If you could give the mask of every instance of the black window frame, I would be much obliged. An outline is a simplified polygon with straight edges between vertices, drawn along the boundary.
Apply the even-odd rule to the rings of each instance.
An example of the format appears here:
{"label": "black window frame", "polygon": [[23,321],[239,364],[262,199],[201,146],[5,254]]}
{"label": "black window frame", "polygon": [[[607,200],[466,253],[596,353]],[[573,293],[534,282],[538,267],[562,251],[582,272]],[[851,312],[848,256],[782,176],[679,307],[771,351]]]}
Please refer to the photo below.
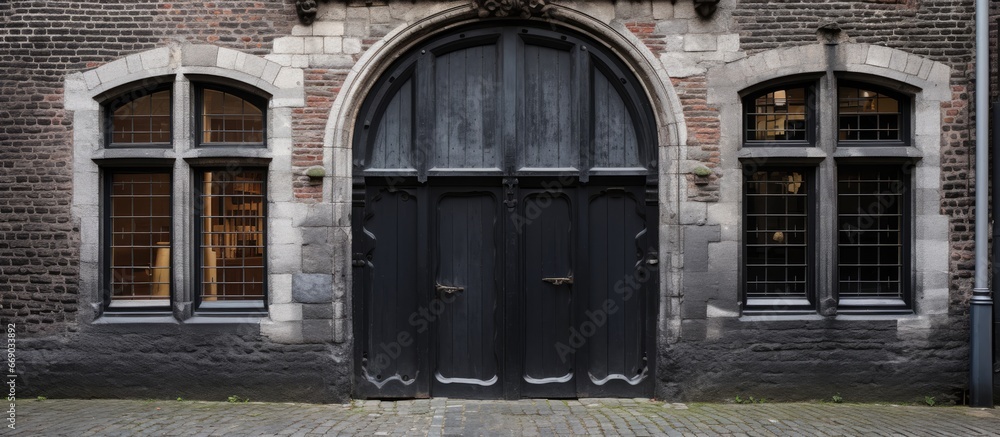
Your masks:
{"label": "black window frame", "polygon": [[[838,312],[847,314],[910,313],[913,309],[913,259],[912,252],[914,247],[913,238],[914,201],[913,196],[913,160],[891,160],[851,159],[837,161],[836,172],[836,187],[838,226],[838,235],[835,243],[835,262],[833,294],[838,306]],[[839,221],[841,212],[839,205],[841,170],[845,168],[882,167],[887,166],[897,168],[901,176],[902,192],[900,210],[900,258],[901,267],[899,275],[900,299],[884,298],[865,298],[841,297],[841,264],[839,234],[840,230]]]}
{"label": "black window frame", "polygon": [[[131,88],[114,96],[106,101],[102,106],[103,113],[102,118],[104,147],[110,149],[146,148],[151,149],[168,149],[172,147],[176,139],[174,125],[175,118],[173,84],[169,82],[157,82],[145,87]],[[114,112],[123,106],[136,100],[163,91],[168,92],[170,109],[169,113],[170,121],[170,140],[166,142],[128,143],[114,143]]]}
{"label": "black window frame", "polygon": [[262,207],[262,237],[264,241],[262,249],[262,296],[260,300],[251,300],[226,302],[222,301],[204,302],[202,290],[203,281],[202,266],[204,254],[200,240],[203,236],[202,209],[200,196],[204,180],[203,174],[208,171],[233,171],[233,165],[222,166],[218,165],[191,165],[192,187],[192,211],[193,229],[190,247],[193,271],[191,285],[193,294],[194,310],[196,315],[240,315],[263,316],[268,314],[269,301],[268,260],[268,222],[269,212],[268,179],[269,169],[267,165],[251,164],[239,165],[240,171],[259,171],[263,176],[261,187]]}
{"label": "black window frame", "polygon": [[[817,81],[813,79],[791,81],[774,83],[748,94],[742,98],[741,119],[741,138],[743,147],[754,148],[763,148],[776,147],[783,148],[816,147],[818,142],[818,134],[817,109],[819,96],[817,92],[818,86]],[[750,109],[756,107],[755,101],[760,97],[776,91],[800,88],[805,89],[806,125],[805,130],[806,140],[752,140],[748,138]]]}
{"label": "black window frame", "polygon": [[[760,166],[744,163],[742,174],[741,221],[740,268],[739,281],[743,314],[781,312],[786,314],[816,312],[818,299],[817,260],[816,252],[818,205],[817,166],[810,162],[791,162],[782,160],[782,162],[769,162],[765,165]],[[806,272],[808,276],[806,283],[807,290],[804,299],[787,299],[749,298],[748,293],[748,248],[749,218],[748,185],[753,174],[762,171],[789,171],[792,170],[801,171],[806,185],[806,223],[808,228],[806,234]]]}
{"label": "black window frame", "polygon": [[[920,160],[919,153],[903,150],[914,145],[914,100],[917,91],[882,77],[837,72],[793,75],[766,81],[740,91],[741,105],[741,188],[739,295],[742,315],[789,315],[800,314],[828,316],[845,315],[902,315],[915,313],[916,305],[913,221],[916,213],[914,204],[912,164]],[[900,236],[902,242],[899,299],[889,295],[870,300],[876,294],[841,297],[839,238],[840,214],[838,190],[841,166],[862,166],[892,165],[901,167],[904,186]],[[813,170],[808,178],[810,186],[808,271],[811,277],[807,303],[789,305],[780,299],[772,301],[750,296],[747,265],[750,236],[748,232],[748,178],[761,169],[790,167]],[[897,101],[899,112],[899,140],[881,140],[875,141],[839,140],[840,126],[840,89],[845,86],[876,92]],[[748,140],[747,130],[757,97],[779,90],[790,89],[803,86],[807,91],[807,141]],[[837,111],[830,118],[829,110]],[[834,123],[829,128],[824,123]]]}
{"label": "black window frame", "polygon": [[[862,147],[908,147],[912,145],[912,97],[899,91],[878,84],[852,79],[837,78],[836,85],[836,101],[834,105],[836,111],[835,126],[832,127],[837,137],[836,144],[839,148]],[[896,100],[899,111],[899,139],[893,140],[839,140],[840,126],[840,91],[840,87],[853,87],[869,91],[873,91]]]}
{"label": "black window frame", "polygon": [[[101,221],[102,241],[100,282],[103,288],[102,299],[103,312],[110,313],[161,314],[170,312],[177,293],[176,284],[173,279],[173,274],[175,267],[172,255],[169,260],[169,282],[167,303],[163,305],[112,306],[114,299],[112,285],[113,247],[112,210],[113,176],[118,173],[143,174],[166,173],[170,184],[169,213],[171,228],[174,226],[175,214],[173,202],[175,194],[172,167],[165,165],[157,165],[151,163],[140,167],[123,166],[111,167],[102,169],[102,177],[101,210],[102,214]],[[175,250],[173,243],[175,239],[172,228],[170,232],[171,244],[169,248],[171,253]]]}
{"label": "black window frame", "polygon": [[[210,148],[214,147],[227,148],[245,147],[250,148],[266,148],[268,135],[268,98],[236,87],[214,83],[199,82],[193,85],[193,95],[194,109],[192,113],[194,117],[193,130],[193,143],[195,148]],[[204,142],[204,119],[203,115],[204,94],[205,90],[217,91],[236,96],[251,104],[261,111],[262,117],[262,137],[261,142]]]}

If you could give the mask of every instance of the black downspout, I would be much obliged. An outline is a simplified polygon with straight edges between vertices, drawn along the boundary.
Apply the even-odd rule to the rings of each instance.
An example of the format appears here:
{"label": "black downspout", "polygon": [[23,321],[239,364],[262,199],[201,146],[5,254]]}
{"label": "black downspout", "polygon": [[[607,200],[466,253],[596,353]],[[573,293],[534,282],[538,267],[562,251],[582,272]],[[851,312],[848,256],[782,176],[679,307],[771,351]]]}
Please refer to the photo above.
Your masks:
{"label": "black downspout", "polygon": [[[992,275],[991,287],[993,296],[1000,296],[1000,255],[1000,246],[996,239],[1000,234],[1000,193],[1000,186],[994,185],[991,189],[991,220],[993,241],[991,247]],[[991,125],[991,138],[990,151],[992,155],[991,182],[995,185],[1000,179],[1000,100],[996,95],[991,103],[990,113]],[[1000,305],[994,304],[993,309],[993,336],[994,342],[993,351],[994,374],[1000,362],[1000,324]],[[998,35],[994,52],[998,56],[996,84],[1000,88],[1000,18],[997,22]],[[994,396],[998,395],[994,389]]]}

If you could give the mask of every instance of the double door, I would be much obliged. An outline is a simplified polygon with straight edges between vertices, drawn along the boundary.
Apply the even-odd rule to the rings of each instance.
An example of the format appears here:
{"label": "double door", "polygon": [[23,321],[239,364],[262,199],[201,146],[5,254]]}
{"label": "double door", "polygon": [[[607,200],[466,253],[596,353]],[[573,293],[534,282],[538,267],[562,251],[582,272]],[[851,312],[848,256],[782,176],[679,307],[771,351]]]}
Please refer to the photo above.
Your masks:
{"label": "double door", "polygon": [[439,396],[473,398],[644,396],[652,395],[655,293],[657,276],[655,216],[645,204],[643,180],[596,180],[583,184],[570,180],[534,178],[474,179],[450,178],[439,181],[385,184],[376,179],[365,184],[364,201],[354,204],[354,274],[356,393],[359,397],[386,398]]}

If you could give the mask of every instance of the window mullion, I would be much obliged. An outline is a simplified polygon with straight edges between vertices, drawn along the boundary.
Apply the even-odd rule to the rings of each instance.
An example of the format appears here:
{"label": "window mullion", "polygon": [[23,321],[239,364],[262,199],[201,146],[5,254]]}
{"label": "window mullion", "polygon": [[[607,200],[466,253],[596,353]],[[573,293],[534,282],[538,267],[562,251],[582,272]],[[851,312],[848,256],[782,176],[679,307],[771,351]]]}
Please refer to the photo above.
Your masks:
{"label": "window mullion", "polygon": [[[814,276],[815,297],[819,311],[824,315],[834,315],[836,310],[837,242],[837,180],[836,163],[831,157],[820,162],[815,176],[816,180],[814,185],[816,204],[813,209],[816,213],[813,223],[815,231],[814,254],[815,266],[813,270]],[[814,107],[817,124],[817,139],[816,146],[829,157],[836,151],[837,137],[837,85],[835,77],[829,74],[819,81]]]}
{"label": "window mullion", "polygon": [[[189,165],[183,160],[176,160],[174,164],[172,216],[174,225],[172,258],[173,262],[174,303],[173,310],[176,317],[182,320],[189,318],[193,315],[194,285],[191,279],[193,271],[192,256],[194,234],[192,206],[194,202],[192,195],[192,177]],[[173,115],[174,140],[173,149],[179,156],[192,148],[191,100],[192,96],[190,83],[183,74],[178,74],[174,83]]]}

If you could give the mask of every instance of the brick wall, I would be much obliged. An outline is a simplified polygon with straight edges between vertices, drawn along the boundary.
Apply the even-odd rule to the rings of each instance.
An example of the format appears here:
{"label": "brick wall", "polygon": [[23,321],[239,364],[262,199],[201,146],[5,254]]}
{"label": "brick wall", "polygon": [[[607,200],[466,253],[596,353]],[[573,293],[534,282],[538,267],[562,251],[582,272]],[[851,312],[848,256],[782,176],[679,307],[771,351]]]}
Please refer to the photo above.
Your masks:
{"label": "brick wall", "polygon": [[0,298],[4,303],[0,318],[17,317],[19,331],[34,334],[58,332],[73,323],[77,307],[78,245],[70,209],[71,196],[72,128],[62,103],[63,79],[68,73],[81,71],[141,51],[163,46],[172,41],[210,43],[257,54],[269,53],[272,39],[288,33],[295,22],[294,2],[194,1],[161,2],[148,0],[94,1],[29,1],[3,2],[0,9],[0,97],[5,103],[0,109],[0,163],[0,216]]}
{"label": "brick wall", "polygon": [[952,255],[950,273],[952,278],[951,311],[965,313],[973,285],[974,265],[973,223],[974,175],[974,125],[972,96],[974,92],[974,3],[940,0],[900,1],[828,1],[820,2],[805,0],[778,2],[763,0],[743,0],[732,14],[741,35],[742,47],[750,53],[776,48],[817,42],[816,29],[825,23],[836,22],[852,42],[875,44],[899,49],[944,63],[951,66],[954,101],[945,105],[946,115],[942,128],[942,211],[951,218]]}

